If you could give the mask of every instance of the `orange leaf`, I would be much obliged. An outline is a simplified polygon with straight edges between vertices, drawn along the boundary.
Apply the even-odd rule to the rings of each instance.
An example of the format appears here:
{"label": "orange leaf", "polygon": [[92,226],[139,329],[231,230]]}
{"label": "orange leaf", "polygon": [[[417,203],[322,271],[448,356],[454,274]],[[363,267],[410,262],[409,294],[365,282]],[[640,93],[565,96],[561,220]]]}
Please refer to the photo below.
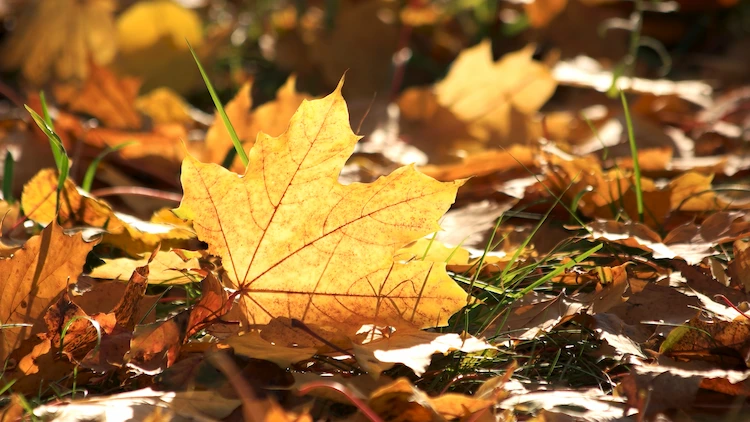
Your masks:
{"label": "orange leaf", "polygon": [[38,236],[31,238],[21,250],[15,253],[11,259],[0,260],[0,319],[3,325],[0,347],[0,361],[4,361],[15,348],[24,340],[39,332],[43,324],[34,325],[67,287],[71,280],[75,280],[82,270],[87,255],[95,244],[83,242],[81,234],[67,237],[56,223],[52,223]]}
{"label": "orange leaf", "polygon": [[59,102],[68,106],[70,110],[91,115],[99,119],[106,127],[125,129],[137,129],[141,127],[141,116],[136,109],[135,102],[140,86],[140,80],[130,77],[118,78],[109,70],[92,63],[90,75],[82,87],[77,83],[60,84],[54,87],[55,96]]}

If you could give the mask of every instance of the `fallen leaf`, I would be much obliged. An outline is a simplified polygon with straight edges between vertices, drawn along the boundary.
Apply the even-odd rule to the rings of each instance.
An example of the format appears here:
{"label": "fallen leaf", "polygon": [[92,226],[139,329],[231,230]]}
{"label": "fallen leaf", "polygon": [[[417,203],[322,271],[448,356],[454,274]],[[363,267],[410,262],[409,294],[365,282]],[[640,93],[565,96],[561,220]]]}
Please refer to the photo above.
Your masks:
{"label": "fallen leaf", "polygon": [[595,331],[600,338],[614,348],[616,357],[620,357],[630,355],[646,359],[646,357],[640,346],[634,339],[639,337],[639,333],[636,328],[627,324],[614,314],[606,313],[598,313],[593,316],[595,323]]}
{"label": "fallen leaf", "polygon": [[142,96],[138,97],[135,103],[137,110],[149,116],[155,123],[160,124],[178,123],[187,124],[193,120],[190,114],[190,107],[184,99],[171,89],[164,87],[160,87]]}
{"label": "fallen leaf", "polygon": [[161,244],[163,248],[178,247],[181,240],[189,239],[194,236],[189,230],[181,227],[143,222],[135,218],[115,213],[107,203],[81,193],[71,180],[67,179],[60,195],[61,200],[59,210],[57,206],[57,178],[56,171],[52,169],[44,169],[24,186],[21,202],[29,218],[43,225],[48,224],[57,217],[63,226],[70,228],[81,225],[104,229],[103,243],[109,243],[121,248],[134,255],[153,251],[156,245]]}
{"label": "fallen leaf", "polygon": [[396,21],[398,11],[395,4],[385,1],[367,1],[363,2],[346,0],[339,4],[331,25],[327,28],[322,25],[302,35],[303,41],[308,40],[307,50],[311,61],[320,69],[324,80],[329,87],[335,85],[344,72],[349,72],[347,78],[351,79],[345,90],[348,95],[370,97],[376,92],[384,92],[390,80],[392,58],[398,48],[399,28]]}
{"label": "fallen leaf", "polygon": [[494,401],[474,398],[463,394],[448,393],[435,397],[430,397],[424,392],[414,386],[405,378],[401,378],[388,385],[384,386],[374,391],[369,398],[369,406],[385,420],[390,421],[399,421],[404,420],[419,422],[427,422],[444,419],[464,419],[475,413],[493,405]]}
{"label": "fallen leaf", "polygon": [[223,343],[232,347],[237,354],[257,359],[263,359],[275,363],[283,368],[288,367],[295,363],[307,360],[311,358],[317,353],[317,349],[313,347],[289,347],[285,345],[276,345],[262,338],[260,334],[254,332],[239,336],[235,336],[225,339]]}
{"label": "fallen leaf", "polygon": [[178,356],[183,342],[186,337],[190,312],[184,311],[166,320],[151,324],[137,326],[130,342],[130,349],[127,355],[128,367],[134,369],[138,372],[150,375],[156,375],[173,365]]}
{"label": "fallen leaf", "polygon": [[574,420],[593,421],[614,420],[637,413],[635,409],[629,409],[624,398],[606,394],[597,388],[576,390],[564,389],[544,390],[514,394],[496,405],[503,409],[513,409],[517,411],[538,411],[542,409],[554,414],[562,414]]}
{"label": "fallen leaf", "polygon": [[676,328],[669,334],[660,347],[660,352],[676,359],[705,360],[730,364],[746,364],[750,363],[747,357],[750,350],[750,326],[745,318],[734,321],[712,320],[705,320],[695,317],[690,320],[687,324]]}
{"label": "fallen leaf", "polygon": [[4,324],[0,346],[0,360],[4,361],[21,342],[40,332],[41,327],[34,325],[61,294],[67,290],[67,286],[81,273],[87,256],[95,244],[84,242],[81,235],[69,236],[65,235],[62,228],[53,222],[38,235],[29,239],[23,248],[15,253],[12,258],[0,260],[0,283],[2,287],[0,291],[0,320]]}
{"label": "fallen leaf", "polygon": [[[398,102],[405,119],[420,123],[413,134],[406,133],[415,145],[427,153],[433,163],[446,162],[446,156],[464,150],[458,154],[468,155],[478,152],[488,146],[507,146],[536,139],[541,133],[539,122],[535,122],[530,118],[551,96],[557,86],[547,66],[532,59],[534,45],[505,55],[497,62],[493,61],[490,41],[486,40],[462,52],[453,64],[447,76],[432,88],[412,88],[405,91]],[[422,134],[418,132],[422,127],[429,132]],[[435,136],[424,136],[433,132]]]}
{"label": "fallen leaf", "polygon": [[230,310],[231,304],[227,303],[228,299],[226,291],[221,283],[213,273],[209,273],[201,282],[201,299],[195,304],[190,313],[186,337],[190,337],[224,315]]}
{"label": "fallen leaf", "polygon": [[100,420],[104,419],[114,422],[125,422],[131,420],[147,420],[152,415],[156,408],[161,408],[165,412],[162,417],[169,417],[171,421],[176,416],[190,420],[220,420],[230,415],[242,402],[238,399],[225,398],[215,391],[163,392],[148,388],[100,397],[93,397],[39,406],[34,409],[34,416],[41,418],[55,418],[55,420]]}
{"label": "fallen leaf", "polygon": [[692,223],[686,223],[669,232],[663,239],[655,232],[642,224],[630,222],[623,223],[612,221],[598,220],[587,225],[593,239],[602,239],[651,252],[654,259],[675,258],[683,258],[690,266],[699,263],[706,257],[718,254],[714,247],[719,244],[734,241],[744,237],[750,232],[750,223],[745,221],[741,213],[733,212],[719,212],[709,216],[699,225]]}
{"label": "fallen leaf", "polygon": [[728,269],[731,275],[732,280],[741,285],[746,293],[750,292],[750,242],[742,240],[736,240],[733,245],[734,258],[730,261]]}
{"label": "fallen leaf", "polygon": [[104,264],[95,268],[88,275],[93,278],[113,280],[123,280],[129,278],[136,268],[149,264],[150,273],[149,278],[149,284],[183,284],[196,282],[200,277],[196,271],[201,267],[197,254],[189,251],[169,250],[158,253],[149,263],[149,257],[143,257],[139,259],[122,258],[104,259]]}
{"label": "fallen leaf", "polygon": [[396,363],[401,363],[413,370],[416,375],[420,376],[425,372],[431,361],[432,355],[438,353],[446,354],[452,351],[461,351],[465,353],[472,353],[496,348],[487,342],[468,335],[433,333],[416,330],[397,330],[392,336],[363,344],[354,346],[355,357],[362,367],[373,376],[377,378],[382,371],[390,368]]}
{"label": "fallen leaf", "polygon": [[600,280],[593,291],[588,293],[579,293],[569,296],[563,293],[556,296],[544,295],[532,292],[514,302],[512,306],[508,308],[509,315],[498,314],[495,321],[484,330],[483,335],[494,336],[503,333],[506,337],[516,339],[532,339],[541,333],[547,332],[580,312],[588,313],[593,315],[607,311],[624,302],[623,295],[629,287],[626,269],[628,263],[617,267],[607,268],[611,275],[611,280]]}
{"label": "fallen leaf", "polygon": [[336,91],[323,99],[303,103],[290,122],[289,129],[277,139],[261,133],[250,153],[250,163],[243,177],[214,164],[202,164],[190,156],[183,162],[182,183],[185,191],[181,206],[175,212],[179,217],[192,220],[200,239],[208,243],[210,253],[221,257],[234,289],[241,289],[240,303],[244,319],[251,324],[262,324],[281,316],[298,319],[308,324],[357,327],[363,324],[393,325],[412,324],[420,327],[446,325],[450,315],[466,304],[466,293],[445,273],[444,265],[426,262],[396,263],[392,259],[398,247],[438,229],[436,221],[448,208],[462,182],[441,183],[419,173],[412,167],[404,167],[370,184],[341,185],[335,180],[358,139],[351,131],[340,84]]}
{"label": "fallen leaf", "polygon": [[[96,281],[84,276],[80,276],[77,283],[71,286],[70,292],[72,301],[82,308],[86,314],[91,315],[98,313],[105,313],[109,312],[116,307],[119,302],[127,295],[127,290],[133,287],[129,283],[125,283],[113,281]],[[141,299],[136,315],[136,320],[140,323],[152,323],[156,320],[155,306],[161,295],[146,295]],[[124,281],[129,281],[135,269],[134,267],[127,279],[123,278]]]}
{"label": "fallen leaf", "polygon": [[109,0],[62,0],[60,1],[36,1],[31,4],[16,24],[16,28],[3,46],[2,51],[3,60],[2,65],[3,70],[21,69],[22,73],[26,79],[38,86],[53,78],[61,81],[74,80],[83,81],[88,77],[90,59],[97,65],[106,65],[114,58],[117,48],[115,37],[114,12],[116,8],[116,2]]}
{"label": "fallen leaf", "polygon": [[[158,0],[147,2],[138,2],[133,4],[118,17],[116,25],[116,33],[110,37],[117,40],[118,52],[112,66],[118,73],[137,77],[143,81],[145,93],[156,87],[168,87],[178,92],[182,92],[193,87],[201,78],[188,48],[188,43],[201,52],[204,43],[203,24],[199,15],[193,10],[188,9],[175,2],[167,0]],[[177,73],[172,69],[181,69]]]}
{"label": "fallen leaf", "polygon": [[140,80],[131,77],[118,78],[109,70],[103,67],[92,65],[88,77],[82,85],[76,82],[55,85],[54,89],[55,97],[59,102],[75,112],[87,114],[96,117],[107,127],[121,129],[140,129],[142,117],[136,109],[135,102],[140,86]]}
{"label": "fallen leaf", "polygon": [[459,163],[453,164],[431,165],[421,166],[420,171],[438,180],[445,181],[463,178],[484,176],[499,171],[505,171],[518,168],[531,168],[535,167],[535,153],[530,147],[519,145],[512,145],[508,149],[498,150],[490,150],[470,155]]}

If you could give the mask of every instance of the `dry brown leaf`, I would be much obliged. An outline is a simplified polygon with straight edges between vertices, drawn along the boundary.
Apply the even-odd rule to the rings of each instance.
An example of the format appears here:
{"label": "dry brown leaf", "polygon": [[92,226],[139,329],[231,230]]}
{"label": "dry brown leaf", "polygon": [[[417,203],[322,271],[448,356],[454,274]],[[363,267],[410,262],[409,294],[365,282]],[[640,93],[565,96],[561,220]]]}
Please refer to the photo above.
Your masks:
{"label": "dry brown leaf", "polygon": [[[127,290],[131,288],[130,283],[125,283],[113,281],[96,281],[84,276],[80,276],[77,283],[71,286],[70,293],[73,302],[82,308],[85,313],[89,315],[93,315],[97,313],[106,313],[115,308],[122,298],[128,295]],[[135,319],[140,323],[152,323],[156,320],[155,306],[161,295],[146,295],[140,300]],[[134,267],[127,279],[131,278],[135,269]]]}
{"label": "dry brown leaf", "polygon": [[150,375],[155,375],[162,372],[167,368],[174,364],[178,356],[187,331],[190,312],[184,311],[177,315],[164,321],[146,325],[140,325],[136,327],[130,342],[130,348],[127,355],[128,367]]}
{"label": "dry brown leaf", "polygon": [[117,49],[116,32],[113,15],[116,7],[116,2],[112,0],[67,0],[51,1],[39,0],[33,2],[16,24],[16,28],[2,48],[2,70],[20,69],[26,79],[36,85],[41,85],[52,78],[62,81],[74,80],[83,81],[88,77],[90,60],[99,66],[108,64],[114,57]]}
{"label": "dry brown leaf", "polygon": [[556,296],[543,295],[533,292],[514,302],[512,307],[507,310],[511,313],[507,317],[503,314],[498,315],[497,322],[492,324],[484,331],[483,335],[494,335],[501,332],[508,333],[511,338],[531,339],[542,333],[546,332],[580,312],[584,311],[590,314],[596,314],[608,311],[625,301],[623,295],[629,287],[626,269],[628,263],[620,266],[602,269],[602,273],[609,273],[609,279],[602,280],[596,285],[595,290],[589,293],[581,293],[569,296],[563,293]]}
{"label": "dry brown leaf", "polygon": [[742,240],[736,240],[733,245],[733,249],[734,257],[730,263],[728,269],[733,282],[742,286],[746,293],[750,292],[750,242]]}
{"label": "dry brown leaf", "polygon": [[213,322],[227,313],[230,309],[231,304],[227,304],[228,298],[227,293],[218,278],[210,272],[201,282],[201,298],[195,305],[191,311],[189,319],[187,333],[186,337],[190,337],[205,328]]}
{"label": "dry brown leaf", "polygon": [[676,328],[669,334],[660,347],[660,352],[668,356],[682,360],[704,360],[723,363],[729,365],[746,365],[750,364],[748,357],[750,350],[750,327],[747,318],[741,318],[734,321],[725,321],[717,319],[711,320],[705,320],[696,316],[685,325]]}
{"label": "dry brown leaf", "polygon": [[131,419],[145,421],[154,414],[155,409],[162,409],[162,416],[171,420],[220,420],[229,416],[241,403],[240,399],[225,398],[215,390],[201,391],[173,392],[157,391],[147,388],[101,397],[95,397],[64,401],[40,406],[34,409],[34,413],[37,417],[64,420],[80,420],[84,418],[88,420],[126,420],[113,417],[113,415],[130,415]]}
{"label": "dry brown leaf", "polygon": [[654,259],[662,259],[683,258],[690,266],[699,263],[706,257],[718,254],[714,247],[719,244],[734,241],[746,236],[750,233],[750,223],[744,220],[741,213],[735,212],[719,212],[709,216],[699,225],[692,223],[686,223],[670,231],[663,239],[654,231],[642,224],[630,222],[624,223],[612,221],[598,220],[591,223],[587,226],[591,233],[590,237],[597,239],[602,239],[651,252]]}
{"label": "dry brown leaf", "polygon": [[456,191],[463,182],[441,183],[419,173],[412,167],[403,167],[371,184],[339,185],[337,177],[359,138],[352,133],[340,83],[336,91],[323,99],[303,103],[290,122],[289,129],[276,139],[262,133],[250,152],[250,163],[243,177],[214,164],[203,164],[191,157],[183,162],[182,183],[185,191],[181,207],[174,211],[179,217],[192,220],[200,239],[208,243],[210,253],[221,257],[233,288],[241,290],[240,303],[244,319],[251,324],[263,324],[275,317],[297,318],[305,323],[355,328],[363,324],[393,325],[412,324],[421,327],[445,325],[450,315],[467,303],[466,293],[445,273],[444,265],[426,262],[394,263],[393,257],[397,249],[407,243],[439,229],[436,222],[454,200]]}
{"label": "dry brown leaf", "polygon": [[[287,128],[290,120],[303,100],[313,98],[306,94],[298,93],[295,88],[296,78],[292,75],[278,91],[275,100],[264,104],[251,111],[252,103],[250,95],[251,83],[245,84],[234,98],[226,105],[225,110],[239,138],[243,143],[246,151],[250,150],[260,132],[273,136],[280,136]],[[205,145],[206,151],[204,157],[206,161],[221,164],[230,150],[234,148],[231,138],[218,114],[206,135]],[[240,173],[244,170],[239,159],[235,159],[233,168]]]}
{"label": "dry brown leaf", "polygon": [[428,422],[439,420],[464,419],[475,413],[495,404],[494,400],[484,400],[461,394],[448,393],[435,397],[430,397],[424,392],[414,386],[405,378],[400,378],[392,383],[378,389],[371,394],[368,405],[386,421],[403,421]]}
{"label": "dry brown leaf", "polygon": [[[634,174],[623,167],[604,170],[598,160],[592,156],[568,159],[557,156],[550,156],[551,165],[545,172],[552,189],[564,195],[567,200],[576,201],[577,207],[585,216],[612,219],[623,209],[631,219],[638,219],[637,200],[635,191]],[[653,180],[644,177],[640,179],[644,206],[644,223],[649,227],[662,229],[669,217],[678,212],[692,212],[721,211],[729,209],[742,209],[746,207],[743,203],[732,204],[718,196],[711,186],[713,176],[700,174],[696,172],[687,172],[670,181],[666,187],[659,188]],[[651,159],[656,171],[663,164],[664,154],[662,150],[656,149],[647,152],[643,157]]]}
{"label": "dry brown leaf", "polygon": [[81,273],[87,256],[95,244],[83,242],[81,235],[69,236],[65,235],[62,228],[53,222],[38,236],[32,237],[20,251],[16,252],[12,258],[0,260],[0,289],[0,319],[3,325],[0,347],[0,361],[4,361],[14,349],[20,346],[21,342],[40,332],[41,328],[37,323],[60,295],[67,290],[67,286]]}
{"label": "dry brown leaf", "polygon": [[96,117],[107,127],[121,129],[137,129],[141,127],[141,116],[136,109],[135,102],[141,84],[138,79],[129,77],[118,78],[108,69],[100,66],[92,65],[88,77],[83,84],[76,82],[55,85],[54,89],[55,97],[59,102],[75,112],[87,114]]}

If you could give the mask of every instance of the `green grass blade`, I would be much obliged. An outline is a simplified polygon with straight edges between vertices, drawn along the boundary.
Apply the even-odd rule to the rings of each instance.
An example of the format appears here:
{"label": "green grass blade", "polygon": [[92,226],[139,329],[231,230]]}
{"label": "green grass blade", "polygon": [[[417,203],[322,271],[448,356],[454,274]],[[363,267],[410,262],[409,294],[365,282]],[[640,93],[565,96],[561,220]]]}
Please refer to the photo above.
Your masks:
{"label": "green grass blade", "polygon": [[117,145],[113,147],[108,147],[104,150],[92,161],[87,170],[84,177],[81,187],[85,192],[90,192],[93,182],[98,166],[105,156],[110,153],[118,151],[137,142],[131,141],[133,142],[125,142]]}
{"label": "green grass blade", "polygon": [[552,271],[521,290],[514,295],[518,298],[520,298],[560,274],[583,261],[603,247],[603,244],[598,244],[562,265],[559,266]]}
{"label": "green grass blade", "polygon": [[58,171],[59,178],[58,181],[58,192],[64,188],[64,183],[68,176],[69,172],[69,159],[62,142],[59,137],[43,118],[27,105],[24,106],[30,114],[32,118],[43,133],[48,137],[56,164]]}
{"label": "green grass blade", "polygon": [[11,204],[16,201],[13,197],[12,187],[13,183],[14,163],[14,159],[10,151],[6,151],[6,154],[4,164],[4,174],[2,190],[4,200],[9,204]]}
{"label": "green grass blade", "polygon": [[217,110],[222,120],[224,125],[228,132],[239,157],[245,167],[248,165],[249,160],[240,141],[238,136],[225,111],[223,106],[198,57],[196,53],[188,41],[188,45],[194,59]]}
{"label": "green grass blade", "polygon": [[640,222],[644,222],[644,212],[643,195],[641,183],[641,175],[638,157],[638,152],[634,137],[634,131],[627,101],[624,92],[620,91],[620,95],[624,111],[628,134],[628,138],[633,162],[635,189],[637,205],[637,210]]}
{"label": "green grass blade", "polygon": [[41,104],[42,110],[42,115],[44,118],[45,123],[54,131],[54,126],[50,113],[49,113],[45,95],[44,91],[40,91],[39,95],[40,97]]}

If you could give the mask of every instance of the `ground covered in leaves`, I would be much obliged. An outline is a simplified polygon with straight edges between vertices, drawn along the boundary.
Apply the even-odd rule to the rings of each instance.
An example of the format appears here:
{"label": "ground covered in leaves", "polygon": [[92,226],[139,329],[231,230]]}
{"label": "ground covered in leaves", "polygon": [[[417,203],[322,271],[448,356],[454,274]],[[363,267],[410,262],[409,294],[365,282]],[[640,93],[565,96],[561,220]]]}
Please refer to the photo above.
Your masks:
{"label": "ground covered in leaves", "polygon": [[746,1],[545,0],[485,2],[356,0],[317,2],[46,0],[0,0],[0,139],[3,150],[0,255],[0,403],[2,420],[469,421],[741,420],[750,409],[750,191],[748,46],[750,6]]}

